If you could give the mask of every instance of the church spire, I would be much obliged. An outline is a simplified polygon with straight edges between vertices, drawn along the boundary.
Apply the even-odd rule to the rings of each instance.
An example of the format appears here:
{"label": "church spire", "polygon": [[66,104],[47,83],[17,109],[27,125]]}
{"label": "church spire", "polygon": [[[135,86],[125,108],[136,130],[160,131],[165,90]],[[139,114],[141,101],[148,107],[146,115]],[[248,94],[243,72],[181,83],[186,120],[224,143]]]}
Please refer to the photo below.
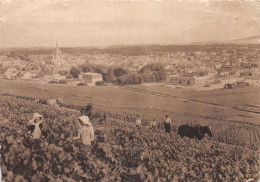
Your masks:
{"label": "church spire", "polygon": [[57,57],[58,53],[58,44],[56,40],[56,46],[55,57]]}
{"label": "church spire", "polygon": [[60,51],[58,46],[58,42],[56,40],[56,49],[54,50],[54,54],[52,60],[52,64],[58,66],[59,66],[63,65],[63,61],[61,55],[61,51]]}

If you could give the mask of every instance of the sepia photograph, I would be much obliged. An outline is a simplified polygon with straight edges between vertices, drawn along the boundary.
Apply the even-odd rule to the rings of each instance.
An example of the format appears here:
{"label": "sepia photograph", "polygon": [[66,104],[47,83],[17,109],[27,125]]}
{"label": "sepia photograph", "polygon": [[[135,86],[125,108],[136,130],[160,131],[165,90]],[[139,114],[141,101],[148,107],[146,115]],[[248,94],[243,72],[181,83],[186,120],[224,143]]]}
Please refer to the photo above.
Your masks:
{"label": "sepia photograph", "polygon": [[0,182],[260,182],[260,0],[0,0]]}

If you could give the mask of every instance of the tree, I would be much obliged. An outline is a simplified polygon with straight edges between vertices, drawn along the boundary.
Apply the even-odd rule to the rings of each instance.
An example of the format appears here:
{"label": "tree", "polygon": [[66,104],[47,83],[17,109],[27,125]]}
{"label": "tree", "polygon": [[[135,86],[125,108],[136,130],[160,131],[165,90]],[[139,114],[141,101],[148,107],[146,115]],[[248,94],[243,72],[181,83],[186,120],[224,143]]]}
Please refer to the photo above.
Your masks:
{"label": "tree", "polygon": [[125,70],[122,68],[118,68],[114,69],[114,75],[117,77],[123,76],[123,75],[127,74],[126,70]]}
{"label": "tree", "polygon": [[154,63],[150,63],[152,64],[148,64],[141,68],[142,69],[138,72],[140,73],[142,78],[143,78],[143,81],[148,82],[159,82],[166,79],[166,71],[163,65],[162,64]]}
{"label": "tree", "polygon": [[78,77],[80,73],[80,71],[77,67],[73,66],[70,71],[70,73],[74,78],[78,78]]}
{"label": "tree", "polygon": [[89,66],[90,65],[85,64],[81,64],[83,65],[80,65],[80,68],[83,73],[90,72],[91,70]]}
{"label": "tree", "polygon": [[82,72],[84,73],[89,72],[93,72],[102,74],[103,80],[106,80],[107,73],[105,72],[106,68],[106,67],[98,65],[86,63],[81,65],[79,66],[81,67],[79,67],[81,71]]}
{"label": "tree", "polygon": [[114,72],[112,68],[109,68],[107,72],[107,75],[105,77],[105,81],[110,82],[116,81],[115,80]]}
{"label": "tree", "polygon": [[125,75],[123,76],[118,77],[117,82],[118,84],[122,84],[122,85],[127,83],[127,77]]}

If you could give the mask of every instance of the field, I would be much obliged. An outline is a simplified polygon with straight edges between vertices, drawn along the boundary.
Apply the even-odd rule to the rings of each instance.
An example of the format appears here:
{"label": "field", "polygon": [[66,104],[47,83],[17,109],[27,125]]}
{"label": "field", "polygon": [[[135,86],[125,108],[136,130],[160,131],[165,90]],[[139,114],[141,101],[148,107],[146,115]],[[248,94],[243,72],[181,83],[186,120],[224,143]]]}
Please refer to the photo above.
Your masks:
{"label": "field", "polygon": [[104,107],[109,106],[116,109],[125,108],[129,110],[135,110],[150,109],[151,114],[155,110],[170,112],[185,115],[192,117],[205,117],[214,119],[216,118],[225,121],[233,120],[237,121],[257,124],[259,119],[259,114],[256,114],[234,109],[234,107],[241,105],[260,105],[260,101],[259,88],[245,88],[230,90],[225,90],[199,91],[199,92],[181,89],[173,89],[155,86],[131,86],[131,87],[165,94],[173,97],[164,97],[135,91],[135,90],[124,89],[120,87],[73,87],[65,85],[54,85],[42,84],[41,82],[29,81],[23,81],[25,82],[10,80],[0,80],[0,94],[7,93],[37,98],[48,99],[62,97],[66,104],[70,104],[82,106],[90,102],[99,107]]}
{"label": "field", "polygon": [[174,89],[168,88],[162,85],[160,86],[154,85],[150,86],[140,85],[135,85],[131,86],[126,86],[128,87],[137,89],[141,89],[154,92],[162,93],[178,98],[188,99],[191,100],[201,102],[216,104],[221,106],[232,107],[239,105],[249,104],[252,105],[259,105],[260,103],[260,89],[258,88],[247,87],[228,89],[221,89],[206,91],[197,91],[186,89],[188,90],[182,89]]}
{"label": "field", "polygon": [[[195,92],[174,90],[174,94],[169,90],[160,87],[142,88],[142,90],[149,89],[153,92],[166,94],[166,96],[117,87],[72,87],[57,85],[44,85],[33,82],[20,82],[5,80],[0,80],[1,94],[8,93],[12,95],[0,97],[0,106],[1,120],[8,119],[9,122],[1,122],[2,168],[5,181],[13,181],[20,178],[27,180],[40,178],[44,181],[87,181],[201,181],[244,181],[250,178],[257,178],[259,170],[259,143],[260,137],[259,114],[234,109],[236,103],[240,105],[259,105],[258,100],[251,97],[257,98],[259,89],[221,90],[211,92]],[[72,142],[71,138],[76,133],[78,111],[64,108],[56,109],[27,99],[34,98],[48,99],[62,97],[66,106],[76,109],[90,102],[94,103],[94,112],[107,114],[108,120],[102,124],[93,119],[96,139],[87,156],[80,150],[81,144]],[[38,112],[44,115],[47,124],[45,129],[49,134],[40,144],[40,149],[33,145],[23,136],[26,129],[24,124],[29,120],[33,112]],[[181,138],[176,135],[177,127],[186,123],[194,125],[212,125],[213,137],[204,139],[200,142],[185,138]],[[150,129],[149,122],[154,118],[161,123],[167,113],[173,120],[173,133],[169,136],[165,134],[160,125],[154,132]],[[137,114],[141,115],[144,125],[139,131],[134,128],[133,121]],[[210,104],[206,103],[207,98],[211,99]],[[38,176],[33,174],[38,170]],[[218,95],[219,99],[212,100]],[[218,101],[220,105],[213,105]],[[249,94],[251,99],[246,99]],[[222,97],[223,102],[219,102]]]}

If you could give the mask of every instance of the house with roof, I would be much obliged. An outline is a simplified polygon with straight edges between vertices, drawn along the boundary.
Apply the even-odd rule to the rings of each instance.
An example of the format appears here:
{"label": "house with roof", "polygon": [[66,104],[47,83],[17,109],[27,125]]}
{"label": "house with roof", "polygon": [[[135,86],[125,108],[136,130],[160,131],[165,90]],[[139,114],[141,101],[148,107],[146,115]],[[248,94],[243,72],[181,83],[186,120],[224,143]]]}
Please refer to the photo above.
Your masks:
{"label": "house with roof", "polygon": [[175,85],[188,86],[192,86],[196,83],[195,82],[194,74],[186,73],[185,73],[181,75],[170,75],[166,76],[166,83]]}
{"label": "house with roof", "polygon": [[204,86],[212,84],[215,82],[216,82],[216,74],[212,73],[199,74],[189,73],[184,73],[180,75],[170,75],[166,76],[166,83],[175,85],[188,86]]}
{"label": "house with roof", "polygon": [[179,84],[179,80],[180,76],[178,75],[169,75],[167,76],[166,77],[166,83],[170,84],[177,85]]}
{"label": "house with roof", "polygon": [[226,77],[229,77],[230,75],[231,70],[232,72],[232,67],[231,66],[227,66],[223,65],[222,66],[218,71],[218,75]]}
{"label": "house with roof", "polygon": [[90,86],[95,86],[97,82],[102,81],[103,81],[103,79],[102,74],[98,73],[95,73],[89,72],[87,73],[83,73],[79,76],[79,80],[80,79],[85,83]]}
{"label": "house with roof", "polygon": [[187,73],[189,74],[184,74],[180,77],[179,82],[180,85],[183,86],[191,86],[195,85],[195,79],[194,74],[191,74]]}
{"label": "house with roof", "polygon": [[245,83],[249,86],[254,86],[259,87],[260,85],[260,76],[259,75],[254,77],[248,78],[245,79]]}

